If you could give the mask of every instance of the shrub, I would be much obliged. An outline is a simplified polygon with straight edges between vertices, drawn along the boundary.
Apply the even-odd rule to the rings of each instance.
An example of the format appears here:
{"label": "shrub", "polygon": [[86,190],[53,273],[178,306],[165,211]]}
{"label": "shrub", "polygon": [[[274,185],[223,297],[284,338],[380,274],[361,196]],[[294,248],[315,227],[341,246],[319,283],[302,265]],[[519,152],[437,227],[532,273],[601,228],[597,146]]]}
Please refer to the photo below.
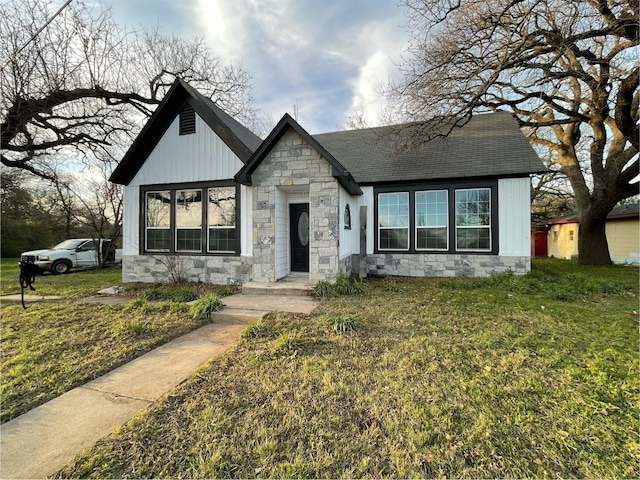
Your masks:
{"label": "shrub", "polygon": [[197,300],[191,305],[190,312],[191,316],[196,319],[203,318],[211,318],[211,313],[221,310],[224,306],[215,293],[209,293]]}

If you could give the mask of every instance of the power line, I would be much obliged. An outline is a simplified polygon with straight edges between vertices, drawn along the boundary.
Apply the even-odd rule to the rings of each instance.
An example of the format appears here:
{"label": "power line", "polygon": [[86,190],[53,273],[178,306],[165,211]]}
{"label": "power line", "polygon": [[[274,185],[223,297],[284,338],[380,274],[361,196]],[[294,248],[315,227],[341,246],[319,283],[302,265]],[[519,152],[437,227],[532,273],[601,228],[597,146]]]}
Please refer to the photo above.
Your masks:
{"label": "power line", "polygon": [[31,38],[10,57],[0,68],[2,70],[12,61],[34,40],[63,10],[65,8],[70,4],[72,0],[67,0],[53,16],[33,34]]}

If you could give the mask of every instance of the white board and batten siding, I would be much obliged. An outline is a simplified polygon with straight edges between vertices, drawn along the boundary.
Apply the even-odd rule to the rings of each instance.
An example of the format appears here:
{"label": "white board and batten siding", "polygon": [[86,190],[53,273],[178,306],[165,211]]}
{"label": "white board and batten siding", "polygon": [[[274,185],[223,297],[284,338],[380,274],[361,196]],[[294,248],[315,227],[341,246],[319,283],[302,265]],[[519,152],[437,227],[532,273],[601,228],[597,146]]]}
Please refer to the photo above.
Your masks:
{"label": "white board and batten siding", "polygon": [[530,227],[530,178],[521,178],[499,179],[498,184],[498,212],[499,234],[499,256],[530,256],[531,252]]}
{"label": "white board and batten siding", "polygon": [[[243,164],[235,154],[196,113],[196,134],[179,135],[179,118],[176,117],[129,185],[124,188],[124,202],[123,251],[124,255],[139,255],[139,215],[140,210],[139,187],[143,185],[168,184],[211,181],[232,179]],[[241,240],[243,255],[247,250],[246,245],[251,242],[246,237]],[[247,223],[247,218],[241,218],[243,225]],[[243,213],[251,210],[243,208]],[[241,196],[247,190],[242,189]]]}
{"label": "white board and batten siding", "polygon": [[[339,202],[340,208],[339,229],[339,258],[342,259],[353,254],[360,254],[360,206],[367,206],[366,245],[366,253],[369,254],[373,253],[373,236],[374,232],[373,217],[373,187],[360,187],[364,194],[357,196],[352,196],[340,185],[340,193]],[[351,229],[345,229],[344,215],[347,203],[349,205],[351,217]]]}

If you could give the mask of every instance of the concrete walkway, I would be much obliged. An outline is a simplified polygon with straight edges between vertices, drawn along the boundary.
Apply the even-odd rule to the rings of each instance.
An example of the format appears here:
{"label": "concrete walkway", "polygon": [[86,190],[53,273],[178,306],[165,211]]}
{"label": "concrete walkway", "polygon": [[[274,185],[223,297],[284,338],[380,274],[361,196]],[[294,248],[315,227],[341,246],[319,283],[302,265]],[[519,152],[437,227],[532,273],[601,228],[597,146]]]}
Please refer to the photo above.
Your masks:
{"label": "concrete walkway", "polygon": [[191,376],[198,367],[236,345],[242,331],[249,322],[262,318],[270,311],[285,311],[297,313],[310,313],[319,302],[309,297],[246,295],[233,295],[222,300],[229,307],[213,315],[211,323],[172,341],[95,380],[72,390],[49,402],[0,426],[0,478],[42,478],[55,474],[81,452],[125,423],[138,413],[152,404],[161,396]]}

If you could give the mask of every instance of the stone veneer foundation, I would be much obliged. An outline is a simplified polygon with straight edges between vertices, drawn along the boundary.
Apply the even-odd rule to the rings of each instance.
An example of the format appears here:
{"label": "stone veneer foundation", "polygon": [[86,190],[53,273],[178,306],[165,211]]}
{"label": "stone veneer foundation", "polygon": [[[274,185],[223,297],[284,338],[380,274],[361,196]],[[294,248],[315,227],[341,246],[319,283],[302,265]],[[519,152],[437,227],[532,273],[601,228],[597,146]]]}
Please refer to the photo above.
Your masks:
{"label": "stone veneer foundation", "polygon": [[215,284],[225,284],[240,285],[251,280],[252,257],[232,256],[176,256],[144,255],[142,256],[125,256],[122,263],[123,277],[123,282],[167,283],[172,281],[170,273],[171,265],[175,266],[175,271],[179,277],[187,281]]}
{"label": "stone veneer foundation", "polygon": [[369,255],[366,256],[367,275],[379,275],[425,277],[485,277],[495,273],[511,271],[518,275],[523,275],[531,270],[531,258],[527,256],[464,255],[460,254],[404,254],[386,253]]}

